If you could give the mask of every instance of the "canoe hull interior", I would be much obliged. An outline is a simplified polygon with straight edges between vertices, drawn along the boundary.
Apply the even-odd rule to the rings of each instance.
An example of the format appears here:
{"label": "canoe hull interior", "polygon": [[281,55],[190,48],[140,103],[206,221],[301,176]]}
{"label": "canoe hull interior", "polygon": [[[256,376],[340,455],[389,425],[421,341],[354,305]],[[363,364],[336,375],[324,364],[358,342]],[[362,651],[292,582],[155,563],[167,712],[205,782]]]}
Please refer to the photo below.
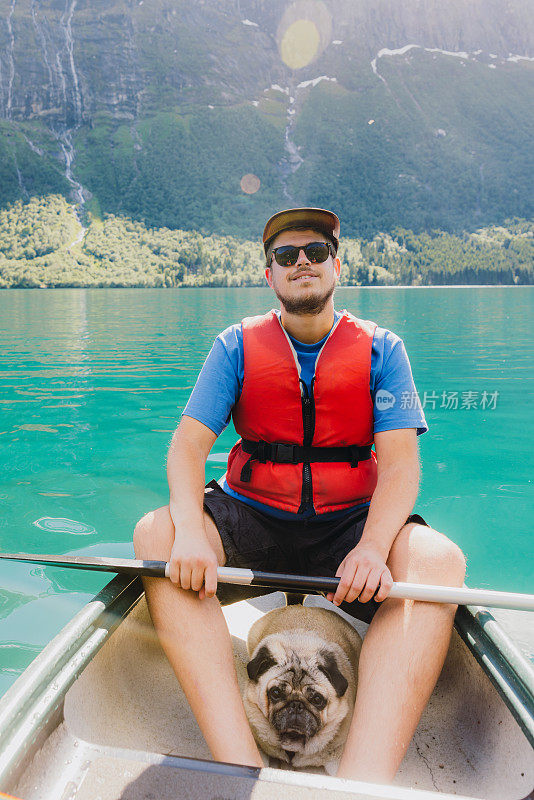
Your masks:
{"label": "canoe hull interior", "polygon": [[[9,748],[0,750],[0,788],[28,800],[74,797],[79,800],[116,800],[140,800],[144,798],[220,797],[249,798],[254,789],[254,798],[324,798],[325,790],[332,797],[420,797],[408,787],[422,791],[422,797],[455,795],[496,800],[524,800],[534,788],[534,751],[519,725],[459,635],[455,631],[444,668],[395,782],[397,794],[379,793],[380,789],[320,775],[266,769],[261,771],[214,763],[154,632],[143,595],[137,603],[132,599],[139,588],[131,584],[127,616],[76,674],[71,686],[59,695],[44,723],[3,773],[2,762]],[[237,603],[224,609],[233,641],[237,673],[241,686],[246,681],[246,635],[251,622],[268,609],[284,602],[280,593]],[[307,604],[327,604],[320,598],[308,598]],[[366,626],[357,623],[360,633],[364,634]]]}

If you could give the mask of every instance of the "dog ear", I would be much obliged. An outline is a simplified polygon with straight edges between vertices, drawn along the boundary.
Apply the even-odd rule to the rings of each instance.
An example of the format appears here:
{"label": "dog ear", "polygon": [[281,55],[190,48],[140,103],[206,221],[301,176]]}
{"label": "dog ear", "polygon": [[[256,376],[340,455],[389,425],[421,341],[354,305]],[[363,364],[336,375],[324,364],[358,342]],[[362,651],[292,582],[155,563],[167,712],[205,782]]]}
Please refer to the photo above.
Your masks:
{"label": "dog ear", "polygon": [[325,675],[331,683],[338,697],[342,697],[345,693],[348,687],[348,682],[339,669],[337,662],[333,654],[324,649],[320,653],[324,663],[319,662],[318,667]]}
{"label": "dog ear", "polygon": [[257,682],[260,676],[277,663],[266,645],[263,645],[258,651],[254,658],[247,664],[247,672],[250,680]]}

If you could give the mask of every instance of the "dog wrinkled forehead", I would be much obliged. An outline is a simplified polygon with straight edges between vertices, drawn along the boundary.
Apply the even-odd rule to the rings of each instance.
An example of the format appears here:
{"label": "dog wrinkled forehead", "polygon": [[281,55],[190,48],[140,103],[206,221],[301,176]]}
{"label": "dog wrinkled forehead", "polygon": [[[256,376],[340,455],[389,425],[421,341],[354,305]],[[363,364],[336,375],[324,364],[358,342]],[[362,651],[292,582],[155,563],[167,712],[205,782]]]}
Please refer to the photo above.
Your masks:
{"label": "dog wrinkled forehead", "polygon": [[334,690],[338,697],[344,696],[349,683],[342,673],[336,657],[335,647],[326,649],[318,646],[319,642],[310,642],[309,636],[305,643],[296,643],[294,634],[290,637],[266,637],[256,651],[247,666],[248,677],[251,681],[256,682],[274,667],[276,667],[276,677],[285,681],[297,689],[304,683],[315,683],[324,684],[326,680]]}
{"label": "dog wrinkled forehead", "polygon": [[288,651],[286,660],[278,665],[279,669],[278,677],[284,680],[295,688],[300,687],[308,678],[308,682],[311,682],[312,672],[316,672],[316,670],[310,669],[310,665],[303,663],[298,653],[294,651]]}

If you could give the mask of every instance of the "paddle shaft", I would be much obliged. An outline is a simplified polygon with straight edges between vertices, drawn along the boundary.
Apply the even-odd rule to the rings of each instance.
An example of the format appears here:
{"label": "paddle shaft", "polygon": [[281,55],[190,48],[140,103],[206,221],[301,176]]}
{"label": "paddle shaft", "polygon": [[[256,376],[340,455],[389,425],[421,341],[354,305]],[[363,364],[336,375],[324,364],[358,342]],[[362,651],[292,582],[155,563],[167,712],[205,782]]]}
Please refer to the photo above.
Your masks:
{"label": "paddle shaft", "polygon": [[[395,582],[390,591],[389,597],[397,599],[410,599],[428,602],[448,603],[462,605],[479,605],[520,610],[534,610],[534,595],[502,592],[487,590]],[[225,583],[233,583],[315,593],[328,592],[335,592],[339,583],[339,578],[304,576],[257,572],[250,570],[225,567],[218,567],[218,581]]]}
{"label": "paddle shaft", "polygon": [[[462,588],[395,582],[388,596],[398,599],[410,599],[428,602],[437,602],[464,605],[476,605],[519,610],[534,611],[534,595],[502,592],[480,589]],[[145,561],[129,559],[99,557],[19,554],[0,554],[0,559],[22,561],[41,565],[127,574],[134,576],[157,577],[168,577],[168,563],[163,561]],[[291,575],[287,574],[263,572],[227,567],[218,567],[217,578],[220,583],[254,586],[304,593],[336,592],[340,578]]]}

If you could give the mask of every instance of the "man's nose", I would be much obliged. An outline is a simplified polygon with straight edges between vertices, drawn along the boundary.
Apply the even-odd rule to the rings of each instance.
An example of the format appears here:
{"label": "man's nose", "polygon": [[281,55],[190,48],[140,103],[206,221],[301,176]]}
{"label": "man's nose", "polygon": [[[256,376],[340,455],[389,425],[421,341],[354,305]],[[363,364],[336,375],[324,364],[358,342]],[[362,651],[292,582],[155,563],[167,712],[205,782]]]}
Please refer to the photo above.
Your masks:
{"label": "man's nose", "polygon": [[306,265],[311,264],[303,248],[300,248],[299,253],[298,259],[297,260],[296,265]]}

